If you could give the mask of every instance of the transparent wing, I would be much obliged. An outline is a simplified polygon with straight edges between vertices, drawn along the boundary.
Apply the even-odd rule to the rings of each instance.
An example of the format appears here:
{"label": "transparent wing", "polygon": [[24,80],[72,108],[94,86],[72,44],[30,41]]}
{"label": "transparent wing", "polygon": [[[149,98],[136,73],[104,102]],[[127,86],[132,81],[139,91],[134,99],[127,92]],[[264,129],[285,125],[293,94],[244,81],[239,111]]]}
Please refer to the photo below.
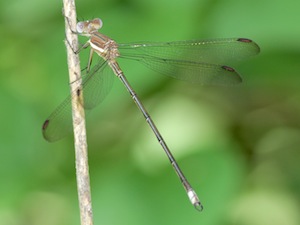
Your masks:
{"label": "transparent wing", "polygon": [[[107,65],[107,64],[104,60],[100,59],[99,63],[93,67],[89,73],[83,75],[83,84],[84,108],[88,110],[92,109],[103,101],[111,89],[113,82],[113,77],[111,69]],[[43,135],[45,139],[51,142],[56,141],[62,138],[68,134],[72,131],[72,113],[71,100],[73,95],[76,95],[75,91],[67,97],[53,112],[46,120],[43,125],[42,129]]]}
{"label": "transparent wing", "polygon": [[99,58],[99,62],[92,68],[90,72],[83,76],[83,87],[84,103],[84,107],[87,111],[88,110],[92,109],[101,103],[105,98],[112,88],[113,82],[115,76],[113,72],[106,62],[101,58]]}
{"label": "transparent wing", "polygon": [[226,39],[220,39],[193,41],[186,41],[159,43],[145,43],[119,44],[119,49],[122,57],[137,60],[141,62],[150,68],[157,71],[174,78],[202,84],[211,84],[224,85],[233,84],[241,82],[241,79],[238,73],[232,68],[225,65],[228,63],[248,58],[257,54],[260,50],[257,44],[249,39],[241,38],[230,38]]}

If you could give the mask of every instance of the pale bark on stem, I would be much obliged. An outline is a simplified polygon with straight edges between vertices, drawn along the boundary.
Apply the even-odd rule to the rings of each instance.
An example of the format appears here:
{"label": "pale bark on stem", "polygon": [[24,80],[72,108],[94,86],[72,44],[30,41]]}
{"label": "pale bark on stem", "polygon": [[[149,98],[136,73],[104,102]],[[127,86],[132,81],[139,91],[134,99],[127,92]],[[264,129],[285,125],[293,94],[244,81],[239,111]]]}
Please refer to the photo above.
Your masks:
{"label": "pale bark on stem", "polygon": [[78,36],[71,31],[76,31],[76,15],[75,0],[63,0],[63,7],[65,19],[65,30],[66,38],[65,43],[67,51],[68,64],[70,85],[72,98],[72,111],[74,135],[75,154],[76,166],[76,172],[77,186],[79,202],[81,225],[93,225],[93,219],[92,208],[89,173],[86,135],[85,122],[85,115],[83,105],[82,90],[81,81],[79,56],[73,52],[78,48]]}

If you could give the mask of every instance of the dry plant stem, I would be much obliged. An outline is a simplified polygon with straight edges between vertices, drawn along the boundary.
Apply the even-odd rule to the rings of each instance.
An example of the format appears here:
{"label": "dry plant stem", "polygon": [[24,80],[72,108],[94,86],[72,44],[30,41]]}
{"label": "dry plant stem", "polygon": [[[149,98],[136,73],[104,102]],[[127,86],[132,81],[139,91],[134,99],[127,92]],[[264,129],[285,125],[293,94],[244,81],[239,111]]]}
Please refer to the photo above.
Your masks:
{"label": "dry plant stem", "polygon": [[[66,39],[65,43],[67,50],[68,61],[69,77],[70,82],[71,86],[71,93],[77,93],[72,95],[72,109],[73,123],[75,148],[76,168],[76,173],[78,194],[80,211],[81,225],[93,225],[92,206],[91,200],[90,183],[88,161],[87,143],[86,139],[85,118],[83,104],[80,69],[79,56],[72,51],[78,47],[78,38],[76,34],[71,32],[75,30],[76,20],[75,0],[63,0],[64,13],[65,19],[65,27]],[[73,48],[72,50],[71,45]]]}

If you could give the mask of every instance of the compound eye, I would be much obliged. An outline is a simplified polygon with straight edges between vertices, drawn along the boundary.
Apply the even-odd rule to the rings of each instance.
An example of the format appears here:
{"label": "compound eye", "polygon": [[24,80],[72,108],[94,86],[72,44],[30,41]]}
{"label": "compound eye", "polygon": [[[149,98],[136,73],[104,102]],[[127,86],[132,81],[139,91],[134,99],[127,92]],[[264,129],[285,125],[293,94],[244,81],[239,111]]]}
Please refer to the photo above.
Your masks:
{"label": "compound eye", "polygon": [[84,22],[78,22],[76,26],[76,29],[78,33],[83,33],[84,26]]}
{"label": "compound eye", "polygon": [[92,22],[94,25],[95,29],[97,29],[97,30],[101,28],[103,24],[102,20],[99,18],[95,18],[95,20],[94,18]]}

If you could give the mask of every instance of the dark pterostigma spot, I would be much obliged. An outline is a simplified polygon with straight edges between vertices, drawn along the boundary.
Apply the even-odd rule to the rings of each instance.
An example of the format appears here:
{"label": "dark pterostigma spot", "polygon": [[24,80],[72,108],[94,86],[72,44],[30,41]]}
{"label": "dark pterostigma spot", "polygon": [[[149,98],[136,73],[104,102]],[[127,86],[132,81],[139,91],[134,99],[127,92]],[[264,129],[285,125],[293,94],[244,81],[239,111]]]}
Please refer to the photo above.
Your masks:
{"label": "dark pterostigma spot", "polygon": [[226,66],[222,66],[221,68],[227,71],[231,72],[235,72],[235,71],[232,67]]}
{"label": "dark pterostigma spot", "polygon": [[49,121],[48,119],[43,123],[42,130],[44,130],[48,127]]}
{"label": "dark pterostigma spot", "polygon": [[81,90],[79,89],[77,89],[77,93],[76,91],[78,98],[80,96],[81,92]]}
{"label": "dark pterostigma spot", "polygon": [[248,43],[254,42],[252,40],[245,38],[238,38],[237,41]]}

